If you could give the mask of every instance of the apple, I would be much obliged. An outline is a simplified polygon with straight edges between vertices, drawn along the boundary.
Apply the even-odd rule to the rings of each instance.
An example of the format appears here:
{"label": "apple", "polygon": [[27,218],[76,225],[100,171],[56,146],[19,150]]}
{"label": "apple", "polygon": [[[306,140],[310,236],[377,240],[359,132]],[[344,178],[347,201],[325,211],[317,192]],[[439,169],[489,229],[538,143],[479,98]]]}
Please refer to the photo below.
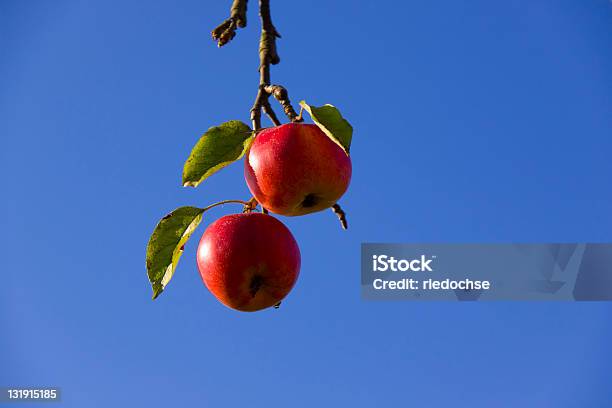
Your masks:
{"label": "apple", "polygon": [[298,216],[323,210],[332,206],[346,191],[350,182],[352,169],[350,157],[316,125],[292,123],[262,130],[255,138],[245,159],[245,179],[252,194],[263,207],[274,213],[287,216]]}
{"label": "apple", "polygon": [[242,311],[256,311],[276,305],[290,292],[298,277],[301,259],[298,245],[288,228],[281,222],[272,216],[260,213],[243,213],[224,216],[211,224],[205,231],[200,241],[197,251],[197,265],[204,284],[219,301],[230,308]]}

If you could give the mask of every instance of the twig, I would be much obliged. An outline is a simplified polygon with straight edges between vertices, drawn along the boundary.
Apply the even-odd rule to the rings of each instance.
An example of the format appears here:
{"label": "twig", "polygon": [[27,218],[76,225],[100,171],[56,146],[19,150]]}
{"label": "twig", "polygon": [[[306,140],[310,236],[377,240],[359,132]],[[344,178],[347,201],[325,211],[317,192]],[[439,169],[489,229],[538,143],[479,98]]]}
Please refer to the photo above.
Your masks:
{"label": "twig", "polygon": [[346,218],[346,213],[342,209],[339,204],[338,205],[337,203],[332,206],[332,210],[337,216],[341,224],[343,229],[345,230],[348,228],[348,224]]}
{"label": "twig", "polygon": [[247,11],[247,0],[233,0],[230,12],[230,17],[218,26],[212,31],[212,38],[218,42],[218,46],[221,47],[231,41],[235,36],[235,30],[238,28],[242,28],[246,27],[247,23],[246,11]]}
{"label": "twig", "polygon": [[283,86],[279,85],[269,85],[264,87],[264,89],[268,94],[273,96],[279,102],[290,121],[295,122],[303,122],[302,118],[295,111],[291,104],[289,99],[287,90]]}
{"label": "twig", "polygon": [[251,120],[255,131],[261,128],[261,114],[262,110],[268,116],[275,126],[281,125],[269,102],[269,96],[272,95],[278,100],[287,116],[292,122],[301,121],[291,105],[286,89],[279,85],[270,85],[270,65],[275,65],[280,62],[280,58],[277,52],[276,43],[276,38],[280,38],[280,35],[274,26],[272,22],[270,11],[270,0],[259,0],[259,10],[262,26],[259,49],[259,55],[260,61],[259,70],[260,76],[259,87],[255,101],[251,110]]}

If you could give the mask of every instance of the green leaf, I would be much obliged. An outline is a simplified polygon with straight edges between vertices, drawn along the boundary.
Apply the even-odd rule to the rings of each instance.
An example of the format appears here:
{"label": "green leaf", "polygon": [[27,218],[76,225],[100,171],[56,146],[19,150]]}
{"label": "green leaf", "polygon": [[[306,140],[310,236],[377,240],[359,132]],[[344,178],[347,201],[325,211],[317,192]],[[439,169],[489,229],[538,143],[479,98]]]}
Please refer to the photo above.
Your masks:
{"label": "green leaf", "polygon": [[191,153],[184,166],[182,180],[184,186],[190,186],[195,187],[208,177],[222,168],[241,158],[247,151],[253,139],[252,131],[249,126],[240,121],[233,120],[214,127],[209,128],[193,148]]}
{"label": "green leaf", "polygon": [[153,289],[153,299],[157,298],[164,289],[172,277],[184,249],[185,244],[201,221],[202,215],[204,209],[193,207],[180,207],[163,217],[156,226],[147,246],[146,257],[146,264],[148,277]]}
{"label": "green leaf", "polygon": [[301,101],[300,106],[308,112],[315,123],[323,132],[342,148],[348,155],[350,151],[350,146],[352,138],[353,129],[347,120],[343,118],[339,110],[332,105],[328,104],[318,107],[308,105],[305,101]]}

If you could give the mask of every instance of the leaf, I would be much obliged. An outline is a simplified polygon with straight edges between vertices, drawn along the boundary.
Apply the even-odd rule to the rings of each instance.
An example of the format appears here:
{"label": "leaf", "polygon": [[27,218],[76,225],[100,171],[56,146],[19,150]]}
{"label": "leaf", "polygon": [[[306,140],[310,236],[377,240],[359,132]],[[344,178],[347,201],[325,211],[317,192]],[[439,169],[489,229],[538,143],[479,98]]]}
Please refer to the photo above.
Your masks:
{"label": "leaf", "polygon": [[204,209],[193,207],[180,207],[163,217],[156,226],[147,246],[146,257],[146,264],[148,277],[153,289],[153,299],[157,298],[164,289],[172,277],[184,249],[185,244],[201,221],[202,215]]}
{"label": "leaf", "polygon": [[318,107],[308,105],[305,101],[301,101],[300,106],[308,112],[312,119],[321,130],[344,150],[348,155],[350,151],[350,146],[352,138],[353,129],[347,120],[343,118],[339,110],[332,105],[328,104]]}
{"label": "leaf", "polygon": [[190,186],[195,187],[208,177],[222,168],[241,158],[246,153],[253,139],[252,132],[249,126],[240,121],[234,120],[224,123],[219,126],[209,128],[192,149],[191,153],[184,166],[182,178],[183,186]]}

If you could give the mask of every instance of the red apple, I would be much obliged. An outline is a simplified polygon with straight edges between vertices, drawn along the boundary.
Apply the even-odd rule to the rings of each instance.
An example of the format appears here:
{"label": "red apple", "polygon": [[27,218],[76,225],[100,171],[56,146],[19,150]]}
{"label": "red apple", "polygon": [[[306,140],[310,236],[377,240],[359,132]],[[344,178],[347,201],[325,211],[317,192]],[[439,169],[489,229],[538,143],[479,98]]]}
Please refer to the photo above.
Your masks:
{"label": "red apple", "polygon": [[245,159],[245,176],[247,184],[252,194],[263,207],[275,213],[288,216],[297,216],[323,210],[332,206],[346,191],[350,181],[352,169],[350,157],[316,125],[291,123],[276,127],[265,129],[256,136]]}
{"label": "red apple", "polygon": [[204,284],[218,300],[228,307],[242,311],[256,311],[278,304],[290,291],[298,278],[300,266],[300,252],[294,237],[286,226],[274,217],[260,213],[226,215],[212,223],[205,231],[200,241],[197,252],[197,265]]}

